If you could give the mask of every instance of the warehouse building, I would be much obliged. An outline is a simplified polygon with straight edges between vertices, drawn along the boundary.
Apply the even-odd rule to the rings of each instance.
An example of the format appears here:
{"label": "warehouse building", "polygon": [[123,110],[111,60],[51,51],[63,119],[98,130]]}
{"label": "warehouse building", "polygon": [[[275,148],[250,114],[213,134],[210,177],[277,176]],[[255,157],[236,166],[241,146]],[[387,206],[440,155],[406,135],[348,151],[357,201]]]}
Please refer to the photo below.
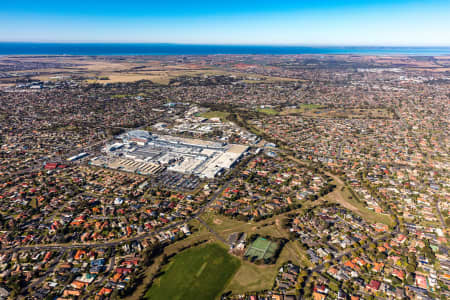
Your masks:
{"label": "warehouse building", "polygon": [[232,144],[171,136],[167,135],[157,135],[141,130],[135,130],[123,134],[118,137],[123,142],[105,146],[103,151],[106,156],[94,158],[91,162],[92,164],[101,165],[105,167],[143,174],[153,174],[167,168],[168,170],[185,174],[192,174],[204,178],[213,178],[221,174],[232,167],[247,151],[249,147],[242,145]]}

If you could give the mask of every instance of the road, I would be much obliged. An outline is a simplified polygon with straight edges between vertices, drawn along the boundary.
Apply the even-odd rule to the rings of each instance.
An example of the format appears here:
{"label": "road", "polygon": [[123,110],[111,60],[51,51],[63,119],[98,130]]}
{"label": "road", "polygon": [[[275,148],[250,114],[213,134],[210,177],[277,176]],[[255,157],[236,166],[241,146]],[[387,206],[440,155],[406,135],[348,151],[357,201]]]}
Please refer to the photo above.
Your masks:
{"label": "road", "polygon": [[112,248],[112,251],[110,256],[111,258],[110,262],[108,266],[108,267],[103,274],[103,278],[98,282],[97,281],[96,285],[101,286],[103,286],[103,284],[108,278],[108,274],[114,269],[115,265],[115,257],[116,259],[115,252],[115,248]]}
{"label": "road", "polygon": [[[154,231],[144,234],[112,241],[96,243],[81,243],[63,244],[41,245],[34,245],[14,247],[0,249],[0,252],[14,252],[26,250],[44,250],[59,251],[59,256],[53,260],[56,262],[48,269],[46,273],[28,286],[27,289],[41,285],[48,275],[52,273],[57,265],[57,263],[65,252],[72,249],[89,248],[113,248],[113,253],[106,272],[112,271],[115,266],[115,258],[114,251],[116,247],[126,243],[148,239],[162,232],[176,228],[192,220],[196,219],[212,233],[217,239],[227,245],[227,241],[211,228],[201,217],[201,216],[215,201],[229,185],[229,181],[216,190],[216,191],[205,204],[200,207],[194,214],[182,220],[160,228]],[[330,262],[333,265],[339,264],[344,256],[348,255],[355,249],[350,249],[339,252]],[[374,244],[380,241],[385,241],[392,236],[398,233],[398,223],[392,232],[383,236],[373,240]],[[312,273],[317,272],[321,272],[325,267],[325,262],[311,269],[305,282],[309,282],[312,277]],[[87,152],[92,149],[106,142],[104,140],[81,149],[77,149],[76,153]],[[42,165],[33,164],[30,168],[19,172],[31,172],[38,169],[42,169]],[[341,185],[343,185],[342,179],[327,172],[327,174],[333,178]],[[230,172],[228,176],[233,175],[241,170],[238,166]],[[438,202],[436,202],[436,207],[443,225],[444,221],[439,208]],[[106,280],[107,275],[98,282],[99,286]],[[62,157],[55,157],[51,159],[57,161],[62,161]],[[369,246],[369,242],[360,248],[366,250]],[[300,163],[298,159],[288,155],[289,158]],[[339,157],[341,152],[339,148]],[[22,174],[18,172],[17,175]],[[283,150],[278,151],[283,152]]]}
{"label": "road", "polygon": [[63,255],[65,251],[61,251],[58,256],[54,259],[54,263],[52,265],[43,276],[42,276],[22,290],[21,293],[25,293],[27,289],[28,290],[30,289],[32,290],[36,287],[41,285],[44,280],[52,273],[58,264],[59,261]]}
{"label": "road", "polygon": [[[228,186],[229,182],[224,183],[196,213],[181,221],[169,225],[148,233],[118,240],[99,243],[83,243],[61,244],[31,245],[12,247],[8,247],[0,249],[0,253],[9,252],[14,252],[26,250],[40,250],[63,251],[74,249],[91,248],[104,247],[102,248],[116,247],[122,244],[137,241],[144,240],[163,232],[180,226],[194,219],[196,219],[205,212],[223,192]],[[82,149],[77,149],[76,153],[87,152],[91,149],[100,145],[107,141],[103,140]],[[228,177],[234,175],[240,171],[241,164],[239,166],[231,170],[230,173],[223,175]],[[252,156],[248,156],[244,161],[252,158]],[[61,157],[55,157],[51,159],[61,159]],[[41,169],[42,165],[38,168]]]}
{"label": "road", "polygon": [[[381,241],[385,241],[399,233],[399,226],[397,218],[394,218],[396,222],[394,229],[389,233],[384,235],[377,238],[372,241],[374,243]],[[333,262],[330,267],[339,264],[344,256],[351,254],[355,249],[348,249],[350,250],[345,250],[338,253],[332,260],[327,262],[329,263]],[[325,267],[325,262],[311,269],[305,281],[305,284],[310,281],[314,272],[321,272]],[[332,178],[339,185],[338,187],[346,185],[341,178],[328,172],[324,171],[324,173]],[[303,162],[289,155],[288,154],[288,158],[301,164],[305,164]],[[369,247],[369,243],[364,244],[361,248],[365,250]],[[393,215],[391,210],[392,209],[388,208],[389,215]]]}
{"label": "road", "polygon": [[[344,256],[351,254],[352,251],[357,250],[357,248],[353,249],[354,248],[351,249],[342,251],[335,257],[330,261],[327,262],[330,263],[330,268],[339,264]],[[390,233],[384,235],[373,240],[374,241],[371,242],[376,243],[380,241],[386,241],[390,238],[395,235],[399,233],[399,227],[395,226],[394,230]],[[326,262],[323,263],[311,269],[305,281],[305,285],[310,281],[314,272],[321,272],[325,267]],[[369,247],[370,243],[366,243],[365,245],[360,248],[365,250]]]}
{"label": "road", "polygon": [[225,239],[224,239],[216,232],[204,221],[199,217],[196,219],[209,230],[207,231],[209,231],[220,241],[225,244],[228,244],[226,240],[225,242]]}
{"label": "road", "polygon": [[445,230],[446,226],[444,220],[444,219],[440,210],[439,203],[439,201],[437,201],[435,202],[437,213],[438,211],[438,215],[442,226]]}
{"label": "road", "polygon": [[196,213],[185,219],[181,221],[173,223],[169,225],[148,233],[131,237],[108,242],[96,243],[83,243],[40,245],[30,245],[14,247],[9,247],[0,249],[0,253],[5,252],[15,252],[27,250],[41,250],[62,251],[74,249],[93,248],[105,248],[116,247],[122,244],[129,243],[135,241],[140,241],[151,238],[156,235],[165,231],[173,229],[182,225],[194,219],[197,219],[200,215],[204,213],[206,209],[210,207],[214,202],[223,192],[228,186],[228,183],[226,183],[214,193],[211,197]]}
{"label": "road", "polygon": [[[71,163],[67,161],[67,158],[83,152],[89,153],[92,149],[97,147],[107,142],[109,139],[107,140],[102,140],[83,148],[75,150],[65,154],[63,158],[63,156],[55,156],[49,157],[46,161],[57,162],[63,163],[66,165],[71,165]],[[39,171],[43,169],[44,160],[42,161],[35,161],[31,162],[29,167],[28,168],[11,173],[8,174],[8,176],[18,176]]]}

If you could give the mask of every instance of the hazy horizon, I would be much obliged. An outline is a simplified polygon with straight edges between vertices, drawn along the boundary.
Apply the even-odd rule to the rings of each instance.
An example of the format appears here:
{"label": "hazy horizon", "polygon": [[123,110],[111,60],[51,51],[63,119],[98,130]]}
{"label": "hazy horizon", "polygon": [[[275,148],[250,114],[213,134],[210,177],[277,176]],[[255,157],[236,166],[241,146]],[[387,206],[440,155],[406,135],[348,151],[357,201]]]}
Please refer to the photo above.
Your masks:
{"label": "hazy horizon", "polygon": [[121,45],[119,44],[130,45],[159,45],[202,46],[243,46],[250,47],[254,46],[256,47],[260,46],[267,47],[307,47],[322,48],[326,47],[347,48],[425,48],[450,48],[450,44],[446,45],[421,45],[411,44],[405,45],[391,44],[323,44],[319,43],[315,44],[304,44],[300,43],[296,44],[266,43],[247,43],[249,44],[241,43],[188,43],[166,42],[156,42],[134,41],[101,41],[79,40],[61,40],[35,41],[19,40],[15,41],[7,40],[0,40],[0,43],[21,44],[27,43],[32,44],[85,44],[89,45],[114,44]]}

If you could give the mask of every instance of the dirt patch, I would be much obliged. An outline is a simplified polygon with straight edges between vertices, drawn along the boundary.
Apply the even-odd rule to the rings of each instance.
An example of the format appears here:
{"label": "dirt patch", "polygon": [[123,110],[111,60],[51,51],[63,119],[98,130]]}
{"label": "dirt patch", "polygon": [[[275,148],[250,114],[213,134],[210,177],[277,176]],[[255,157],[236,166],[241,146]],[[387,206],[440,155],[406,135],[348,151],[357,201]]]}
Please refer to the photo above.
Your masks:
{"label": "dirt patch", "polygon": [[328,195],[330,198],[328,199],[332,199],[331,197],[334,197],[335,201],[337,202],[346,208],[353,211],[358,212],[359,212],[359,208],[358,208],[347,201],[343,198],[342,194],[337,191],[334,191]]}

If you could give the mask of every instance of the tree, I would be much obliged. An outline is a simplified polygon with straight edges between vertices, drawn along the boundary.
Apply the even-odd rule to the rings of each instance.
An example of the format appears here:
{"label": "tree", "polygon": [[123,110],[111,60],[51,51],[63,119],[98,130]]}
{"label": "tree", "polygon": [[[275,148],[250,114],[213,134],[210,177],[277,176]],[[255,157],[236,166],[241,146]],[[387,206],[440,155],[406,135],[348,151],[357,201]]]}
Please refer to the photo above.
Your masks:
{"label": "tree", "polygon": [[115,300],[116,299],[120,299],[120,298],[119,294],[118,289],[114,289],[113,293],[112,291],[110,298]]}
{"label": "tree", "polygon": [[304,290],[304,294],[307,298],[308,297],[312,294],[312,288],[310,284],[309,284],[305,286],[303,292]]}
{"label": "tree", "polygon": [[434,264],[435,258],[435,254],[433,250],[431,248],[428,241],[426,241],[426,245],[425,246],[422,250],[426,257],[429,259],[432,264]]}
{"label": "tree", "polygon": [[284,229],[287,229],[289,227],[290,223],[290,219],[289,218],[285,218],[283,219],[281,224]]}
{"label": "tree", "polygon": [[376,255],[377,259],[381,261],[386,260],[387,256],[385,253],[381,252]]}
{"label": "tree", "polygon": [[392,277],[392,283],[395,285],[400,285],[402,283],[401,280],[396,277]]}
{"label": "tree", "polygon": [[416,270],[416,266],[412,264],[408,264],[406,268],[406,270],[410,273],[414,273]]}
{"label": "tree", "polygon": [[161,265],[165,265],[169,262],[168,258],[166,254],[163,254],[162,258]]}
{"label": "tree", "polygon": [[412,285],[414,282],[413,276],[414,275],[410,274],[406,277],[406,282],[408,285]]}

